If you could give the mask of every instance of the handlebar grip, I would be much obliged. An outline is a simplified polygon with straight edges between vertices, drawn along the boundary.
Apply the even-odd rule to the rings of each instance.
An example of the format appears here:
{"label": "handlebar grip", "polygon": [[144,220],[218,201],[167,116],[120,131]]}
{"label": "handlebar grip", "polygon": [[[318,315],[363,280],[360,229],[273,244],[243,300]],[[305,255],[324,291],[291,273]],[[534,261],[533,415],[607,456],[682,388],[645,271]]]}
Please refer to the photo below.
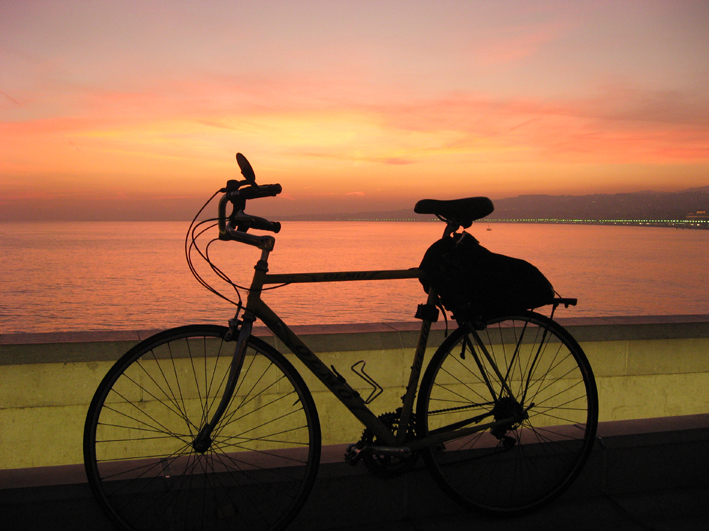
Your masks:
{"label": "handlebar grip", "polygon": [[230,199],[234,199],[238,198],[246,200],[259,198],[276,196],[281,193],[282,189],[281,184],[272,184],[270,185],[264,185],[250,186],[230,193]]}
{"label": "handlebar grip", "polygon": [[276,233],[280,232],[281,228],[281,223],[269,221],[265,219],[256,217],[250,217],[248,224],[251,229],[263,230],[272,232]]}

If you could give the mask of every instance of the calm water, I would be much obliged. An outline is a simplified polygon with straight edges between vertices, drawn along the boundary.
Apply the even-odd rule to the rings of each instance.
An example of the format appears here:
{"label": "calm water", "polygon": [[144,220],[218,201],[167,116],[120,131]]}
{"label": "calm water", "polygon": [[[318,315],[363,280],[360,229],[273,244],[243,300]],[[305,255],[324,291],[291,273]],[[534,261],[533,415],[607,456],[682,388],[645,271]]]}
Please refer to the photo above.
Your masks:
{"label": "calm water", "polygon": [[[190,275],[184,257],[185,222],[158,222],[0,224],[0,333],[161,328],[194,322],[225,322],[233,313],[231,306],[203,289]],[[562,296],[579,298],[579,306],[562,311],[569,316],[709,314],[709,276],[706,265],[709,254],[709,231],[611,226],[496,224],[481,224],[469,230],[490,250],[528,260],[541,268]],[[428,245],[440,236],[443,224],[392,222],[285,222],[271,257],[271,273],[406,268],[417,266]],[[382,281],[289,286],[265,293],[264,299],[290,324],[408,321],[425,296],[417,280]],[[231,242],[220,242],[209,249],[213,259],[233,280],[247,283],[259,251]],[[222,284],[223,293],[229,293],[228,286]]]}

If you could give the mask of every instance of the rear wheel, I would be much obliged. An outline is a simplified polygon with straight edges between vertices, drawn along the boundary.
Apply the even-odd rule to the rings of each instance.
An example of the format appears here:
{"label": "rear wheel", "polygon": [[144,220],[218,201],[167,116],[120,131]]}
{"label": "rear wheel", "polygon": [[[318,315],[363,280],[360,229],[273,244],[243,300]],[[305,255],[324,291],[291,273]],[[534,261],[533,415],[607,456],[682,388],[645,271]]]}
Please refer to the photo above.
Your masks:
{"label": "rear wheel", "polygon": [[[589,455],[596,431],[598,411],[597,392],[591,368],[581,348],[564,329],[547,317],[531,312],[524,312],[519,315],[491,320],[482,331],[461,327],[448,337],[435,354],[425,372],[417,405],[418,432],[423,437],[450,430],[461,432],[460,436],[424,451],[423,456],[435,480],[454,499],[466,508],[493,515],[518,514],[538,508],[562,493],[578,475]],[[463,433],[466,428],[495,423],[483,431]]]}
{"label": "rear wheel", "polygon": [[280,353],[257,338],[251,336],[234,395],[207,445],[195,444],[195,437],[211,418],[222,397],[236,341],[225,341],[226,327],[195,325],[164,331],[136,345],[112,367],[97,390],[87,416],[84,434],[84,461],[91,489],[106,512],[121,528],[136,530],[199,529],[220,530],[242,529],[270,531],[284,528],[296,515],[314,484],[320,453],[320,427],[312,397],[295,369]]}

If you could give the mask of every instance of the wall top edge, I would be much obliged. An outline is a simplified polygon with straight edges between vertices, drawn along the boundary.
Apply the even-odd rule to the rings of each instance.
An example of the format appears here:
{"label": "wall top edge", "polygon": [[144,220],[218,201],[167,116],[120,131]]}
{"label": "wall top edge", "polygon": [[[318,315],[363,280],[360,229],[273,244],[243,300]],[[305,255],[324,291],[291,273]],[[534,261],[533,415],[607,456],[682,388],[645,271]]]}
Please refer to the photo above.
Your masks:
{"label": "wall top edge", "polygon": [[[0,345],[20,345],[74,343],[96,343],[130,341],[140,341],[163,329],[152,330],[124,330],[78,331],[35,333],[16,333],[0,334]],[[555,320],[564,327],[583,328],[626,327],[661,328],[674,325],[705,325],[709,328],[709,314],[692,315],[630,316],[595,317],[559,317]],[[360,323],[344,324],[302,325],[291,326],[293,330],[300,336],[340,334],[387,333],[416,332],[420,328],[420,321],[405,322]],[[256,325],[254,329],[254,335],[262,337],[269,337],[273,334],[265,327]],[[441,320],[433,325],[433,329],[442,330],[446,329],[446,323]],[[449,330],[455,329],[455,322],[448,321]]]}

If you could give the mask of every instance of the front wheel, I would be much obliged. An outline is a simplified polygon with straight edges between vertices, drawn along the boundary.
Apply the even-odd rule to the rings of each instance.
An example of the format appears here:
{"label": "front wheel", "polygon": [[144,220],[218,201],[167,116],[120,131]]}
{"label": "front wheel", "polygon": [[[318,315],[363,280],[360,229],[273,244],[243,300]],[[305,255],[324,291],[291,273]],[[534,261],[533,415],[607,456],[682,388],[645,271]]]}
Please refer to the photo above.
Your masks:
{"label": "front wheel", "polygon": [[84,463],[91,489],[110,518],[124,530],[166,530],[170,529],[275,531],[286,526],[302,506],[314,482],[320,455],[320,429],[316,409],[309,391],[291,364],[277,351],[259,339],[251,337],[231,401],[212,434],[208,447],[194,443],[201,429],[213,416],[223,394],[237,341],[225,341],[226,327],[195,325],[168,330],[142,341],[116,362],[97,389],[87,415],[84,433]]}
{"label": "front wheel", "polygon": [[434,479],[455,500],[466,508],[491,515],[516,515],[539,508],[563,492],[580,472],[591,450],[597,426],[598,406],[596,386],[591,368],[580,346],[564,329],[547,317],[531,312],[524,312],[518,315],[490,320],[482,331],[462,326],[448,337],[434,355],[424,375],[417,405],[418,432],[423,437],[444,432],[461,433],[457,437],[424,450],[423,456]]}

